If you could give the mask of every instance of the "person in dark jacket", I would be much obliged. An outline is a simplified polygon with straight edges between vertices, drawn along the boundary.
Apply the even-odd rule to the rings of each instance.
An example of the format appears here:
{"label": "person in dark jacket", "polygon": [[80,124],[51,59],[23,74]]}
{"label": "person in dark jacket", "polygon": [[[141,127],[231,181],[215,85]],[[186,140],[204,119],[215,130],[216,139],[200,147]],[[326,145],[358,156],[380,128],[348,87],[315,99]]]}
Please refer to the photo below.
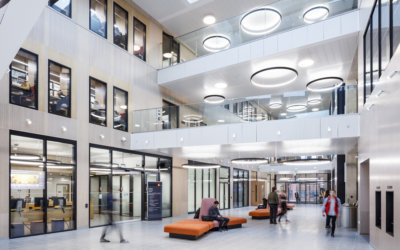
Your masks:
{"label": "person in dark jacket", "polygon": [[280,195],[281,203],[280,201],[281,207],[281,212],[279,216],[278,222],[280,222],[282,217],[285,217],[286,218],[286,222],[289,222],[287,215],[287,210],[288,212],[287,205],[287,197],[285,193],[284,192]]}
{"label": "person in dark jacket", "polygon": [[278,208],[279,200],[279,198],[277,194],[277,190],[275,186],[274,188],[273,186],[272,191],[268,196],[268,201],[270,209],[270,224],[277,224],[276,220]]}
{"label": "person in dark jacket", "polygon": [[219,231],[222,232],[222,229],[228,230],[227,226],[229,221],[229,218],[222,217],[220,213],[219,212],[219,208],[218,210],[219,202],[215,200],[213,206],[210,207],[209,212],[209,217],[213,219],[213,220],[217,220],[219,223]]}

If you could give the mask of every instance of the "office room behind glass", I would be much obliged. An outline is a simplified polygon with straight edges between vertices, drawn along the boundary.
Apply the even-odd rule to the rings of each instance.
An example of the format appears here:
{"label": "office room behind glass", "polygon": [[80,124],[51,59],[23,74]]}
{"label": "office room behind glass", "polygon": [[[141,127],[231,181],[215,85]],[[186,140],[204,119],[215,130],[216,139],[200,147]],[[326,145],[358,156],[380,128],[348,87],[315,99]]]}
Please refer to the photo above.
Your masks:
{"label": "office room behind glass", "polygon": [[71,94],[71,69],[60,64],[56,63],[52,61],[49,61],[49,113],[51,113],[67,117],[71,116],[70,110],[71,111],[70,105],[71,101],[70,92]]}
{"label": "office room behind glass", "polygon": [[107,0],[90,0],[90,30],[105,38],[107,38]]}
{"label": "office room behind glass", "polygon": [[90,123],[91,123],[103,126],[107,126],[107,87],[106,83],[105,83],[93,78],[90,78]]}

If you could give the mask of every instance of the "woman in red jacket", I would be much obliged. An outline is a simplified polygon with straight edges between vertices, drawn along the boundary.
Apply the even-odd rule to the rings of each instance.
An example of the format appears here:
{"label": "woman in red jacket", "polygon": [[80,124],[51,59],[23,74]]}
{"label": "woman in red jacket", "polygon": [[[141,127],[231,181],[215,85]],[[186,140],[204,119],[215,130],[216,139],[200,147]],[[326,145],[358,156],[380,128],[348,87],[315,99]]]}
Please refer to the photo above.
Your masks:
{"label": "woman in red jacket", "polygon": [[341,203],[340,199],[336,196],[336,192],[333,190],[330,191],[330,196],[326,198],[325,199],[322,208],[322,214],[323,216],[327,215],[326,228],[330,228],[330,221],[331,223],[331,237],[334,237],[336,222],[337,217],[339,217],[341,212]]}

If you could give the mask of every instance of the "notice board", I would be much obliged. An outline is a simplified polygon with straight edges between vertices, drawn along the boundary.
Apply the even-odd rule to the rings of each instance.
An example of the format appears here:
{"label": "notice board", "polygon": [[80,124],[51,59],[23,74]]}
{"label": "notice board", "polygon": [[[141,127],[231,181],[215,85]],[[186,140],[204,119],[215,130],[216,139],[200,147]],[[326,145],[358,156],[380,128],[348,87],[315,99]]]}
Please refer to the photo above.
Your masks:
{"label": "notice board", "polygon": [[148,209],[148,220],[161,220],[162,218],[162,182],[148,182],[148,195],[147,199]]}

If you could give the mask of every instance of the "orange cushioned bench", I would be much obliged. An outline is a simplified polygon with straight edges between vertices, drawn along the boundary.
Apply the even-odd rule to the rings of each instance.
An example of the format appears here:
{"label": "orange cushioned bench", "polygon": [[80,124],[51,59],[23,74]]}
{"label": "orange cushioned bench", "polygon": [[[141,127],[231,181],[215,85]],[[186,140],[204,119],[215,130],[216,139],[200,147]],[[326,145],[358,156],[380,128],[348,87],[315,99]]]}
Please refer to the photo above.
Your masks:
{"label": "orange cushioned bench", "polygon": [[[191,219],[187,219],[164,226],[164,232],[169,233],[169,238],[176,238],[189,239],[194,240],[199,238],[208,232],[212,230],[217,229],[219,225],[218,221],[204,221],[200,219]],[[238,228],[242,227],[242,224],[247,223],[247,219],[240,217],[226,217],[229,218],[228,228]],[[215,200],[216,199],[208,198],[203,199],[200,211],[200,217],[201,219],[203,215],[207,216],[209,209],[212,205]]]}
{"label": "orange cushioned bench", "polygon": [[[254,210],[249,212],[249,216],[251,216],[253,220],[254,219],[266,219],[270,217],[270,209],[268,208],[266,209],[260,209]],[[282,209],[278,208],[278,215],[280,214],[281,210]]]}

